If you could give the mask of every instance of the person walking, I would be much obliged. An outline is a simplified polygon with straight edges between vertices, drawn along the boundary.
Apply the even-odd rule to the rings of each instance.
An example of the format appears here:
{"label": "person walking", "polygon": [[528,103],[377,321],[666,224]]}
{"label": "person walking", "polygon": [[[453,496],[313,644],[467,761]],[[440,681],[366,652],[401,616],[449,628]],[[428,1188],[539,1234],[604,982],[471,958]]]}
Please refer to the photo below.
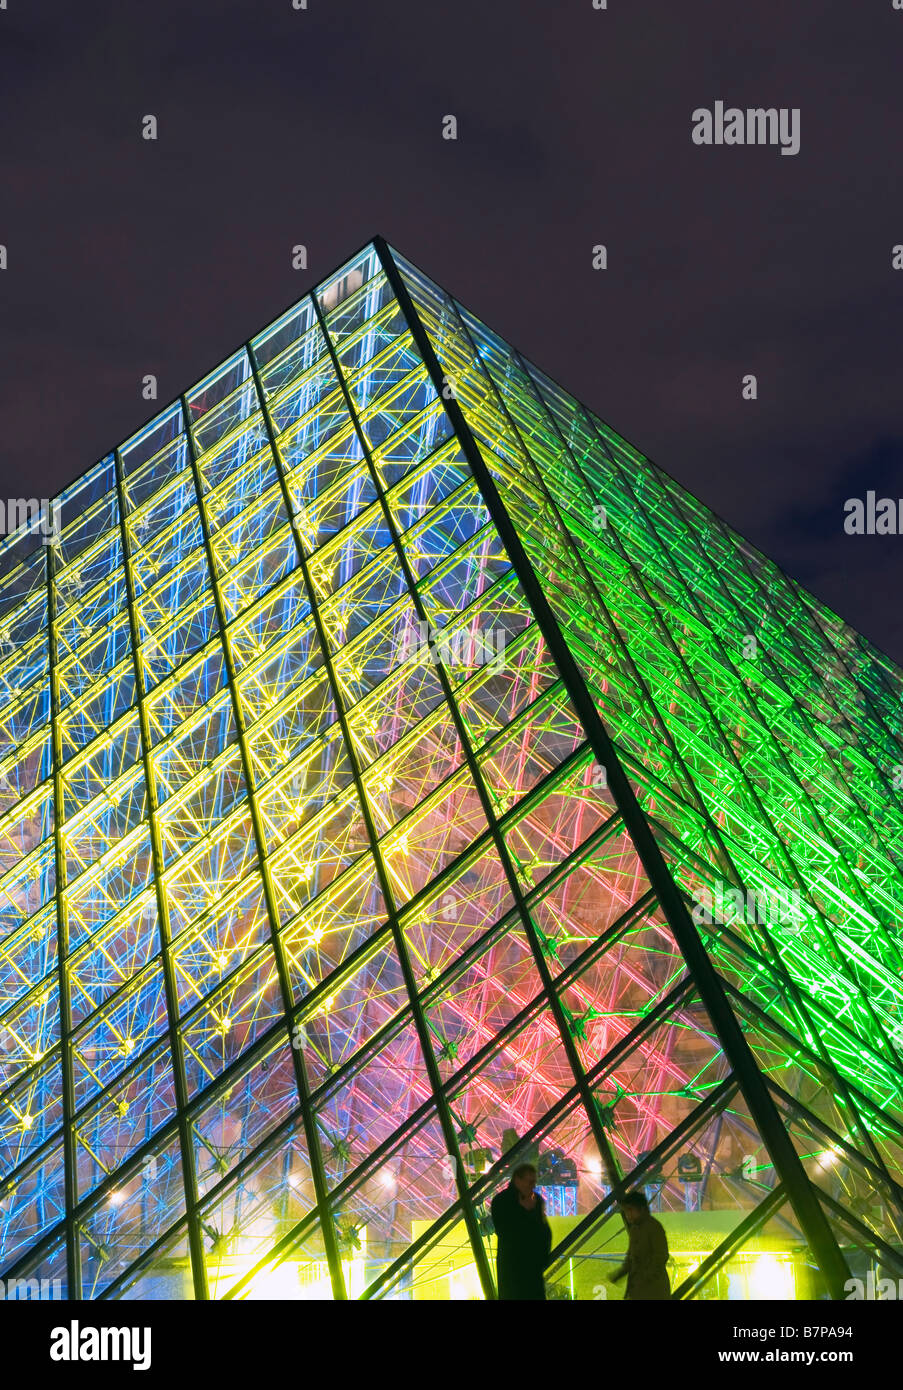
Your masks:
{"label": "person walking", "polygon": [[618,1282],[627,1275],[625,1301],[665,1300],[671,1297],[670,1283],[666,1268],[669,1257],[667,1238],[664,1228],[649,1212],[648,1202],[643,1192],[635,1191],[628,1194],[620,1205],[629,1227],[628,1253],[622,1265],[611,1277],[613,1282]]}
{"label": "person walking", "polygon": [[496,1195],[491,1204],[490,1211],[497,1238],[497,1276],[499,1300],[546,1300],[543,1273],[551,1253],[552,1233],[545,1212],[545,1202],[536,1189],[537,1170],[531,1163],[521,1163],[514,1171],[508,1186]]}

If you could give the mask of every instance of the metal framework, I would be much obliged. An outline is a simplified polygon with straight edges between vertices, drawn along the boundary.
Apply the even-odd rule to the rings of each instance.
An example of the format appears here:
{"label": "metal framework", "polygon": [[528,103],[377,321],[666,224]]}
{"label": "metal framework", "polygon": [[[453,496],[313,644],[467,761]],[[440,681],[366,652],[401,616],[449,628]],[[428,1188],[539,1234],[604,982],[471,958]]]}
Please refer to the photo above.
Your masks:
{"label": "metal framework", "polygon": [[537,1158],[555,1233],[550,1292],[594,1299],[625,1242],[616,1202],[628,1187],[644,1185],[668,1231],[680,1298],[842,1297],[849,1276],[903,1276],[903,812],[903,672],[379,238],[61,494],[53,543],[23,527],[0,553],[0,1277],[54,1282],[67,1298],[494,1298],[494,1243],[487,1203],[520,1155]]}

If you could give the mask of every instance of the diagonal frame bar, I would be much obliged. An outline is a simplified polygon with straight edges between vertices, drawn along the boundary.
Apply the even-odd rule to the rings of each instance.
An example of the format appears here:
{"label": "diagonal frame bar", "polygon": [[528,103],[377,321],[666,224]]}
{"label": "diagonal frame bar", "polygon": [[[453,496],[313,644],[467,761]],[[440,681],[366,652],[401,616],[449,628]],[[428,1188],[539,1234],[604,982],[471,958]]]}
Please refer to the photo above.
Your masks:
{"label": "diagonal frame bar", "polygon": [[753,1118],[786,1189],[796,1215],[823,1273],[833,1298],[842,1301],[849,1270],[739,1026],[717,976],[697,934],[683,898],[674,881],[600,717],[584,677],[568,647],[521,540],[505,508],[500,493],[458,401],[448,394],[446,377],[402,275],[384,238],[376,237],[374,246],[438,395],[442,399],[480,491],[596,756],[607,771],[609,789],[617,802],[641,860],[692,975],[727,1058],[742,1087]]}

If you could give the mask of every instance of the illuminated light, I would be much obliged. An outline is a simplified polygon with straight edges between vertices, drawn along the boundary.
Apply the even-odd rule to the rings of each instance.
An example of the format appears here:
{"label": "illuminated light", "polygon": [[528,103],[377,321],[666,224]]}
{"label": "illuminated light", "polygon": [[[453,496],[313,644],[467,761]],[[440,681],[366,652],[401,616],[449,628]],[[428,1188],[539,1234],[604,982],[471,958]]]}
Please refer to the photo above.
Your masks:
{"label": "illuminated light", "polygon": [[109,1195],[108,1201],[111,1206],[120,1206],[126,1199],[126,1194],[120,1190],[114,1189]]}
{"label": "illuminated light", "polygon": [[453,1301],[463,1301],[482,1300],[484,1296],[476,1264],[469,1264],[449,1271],[448,1277],[449,1293],[449,1299]]}
{"label": "illuminated light", "polygon": [[[251,1301],[263,1299],[302,1301],[331,1301],[335,1298],[328,1264],[325,1260],[311,1261],[288,1259],[272,1268],[262,1270],[253,1277],[242,1296]],[[252,1243],[240,1241],[239,1246],[244,1247],[216,1260],[208,1259],[208,1273],[212,1296],[220,1298],[253,1270],[258,1257]],[[365,1262],[361,1257],[340,1261],[346,1293],[351,1298],[359,1298],[365,1289]]]}
{"label": "illuminated light", "polygon": [[600,1155],[592,1153],[584,1156],[583,1163],[584,1168],[587,1174],[596,1179],[601,1177],[603,1170]]}
{"label": "illuminated light", "polygon": [[378,1173],[377,1178],[379,1185],[382,1189],[385,1196],[389,1198],[393,1197],[397,1193],[398,1187],[397,1176],[393,1170],[389,1168],[383,1168]]}
{"label": "illuminated light", "polygon": [[[349,1298],[360,1298],[365,1288],[365,1280],[366,1268],[364,1259],[359,1257],[348,1260],[341,1261],[345,1285]],[[365,1228],[361,1235],[365,1237]]]}
{"label": "illuminated light", "polygon": [[300,1299],[302,1295],[298,1263],[286,1262],[271,1270],[262,1272],[252,1280],[246,1296],[250,1300],[283,1300]]}
{"label": "illuminated light", "polygon": [[324,1260],[304,1265],[298,1265],[297,1272],[299,1290],[298,1297],[303,1300],[320,1301],[332,1300],[334,1296],[328,1263]]}
{"label": "illuminated light", "polygon": [[759,1254],[753,1261],[747,1277],[750,1298],[758,1300],[784,1300],[793,1299],[795,1292],[795,1283],[793,1265],[789,1260],[781,1260],[770,1254]]}
{"label": "illuminated light", "polygon": [[24,1113],[19,1118],[19,1122],[22,1130],[26,1131],[31,1128],[35,1117],[28,1113]]}

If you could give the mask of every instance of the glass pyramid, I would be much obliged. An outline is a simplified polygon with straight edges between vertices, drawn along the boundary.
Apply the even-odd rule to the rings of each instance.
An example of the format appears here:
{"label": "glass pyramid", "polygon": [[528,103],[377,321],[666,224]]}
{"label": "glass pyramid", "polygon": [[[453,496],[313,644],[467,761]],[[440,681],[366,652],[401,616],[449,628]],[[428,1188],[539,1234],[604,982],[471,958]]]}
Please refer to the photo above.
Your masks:
{"label": "glass pyramid", "polygon": [[579,1300],[621,1296],[604,1282],[626,1248],[618,1198],[641,1186],[670,1236],[672,1288],[680,1298],[842,1298],[847,1280],[903,1276],[903,811],[903,672],[378,238],[58,497],[53,535],[20,528],[0,554],[0,872],[0,1276],[68,1298],[470,1299],[495,1297],[490,1200],[519,1158],[536,1160],[555,1237],[548,1295]]}

